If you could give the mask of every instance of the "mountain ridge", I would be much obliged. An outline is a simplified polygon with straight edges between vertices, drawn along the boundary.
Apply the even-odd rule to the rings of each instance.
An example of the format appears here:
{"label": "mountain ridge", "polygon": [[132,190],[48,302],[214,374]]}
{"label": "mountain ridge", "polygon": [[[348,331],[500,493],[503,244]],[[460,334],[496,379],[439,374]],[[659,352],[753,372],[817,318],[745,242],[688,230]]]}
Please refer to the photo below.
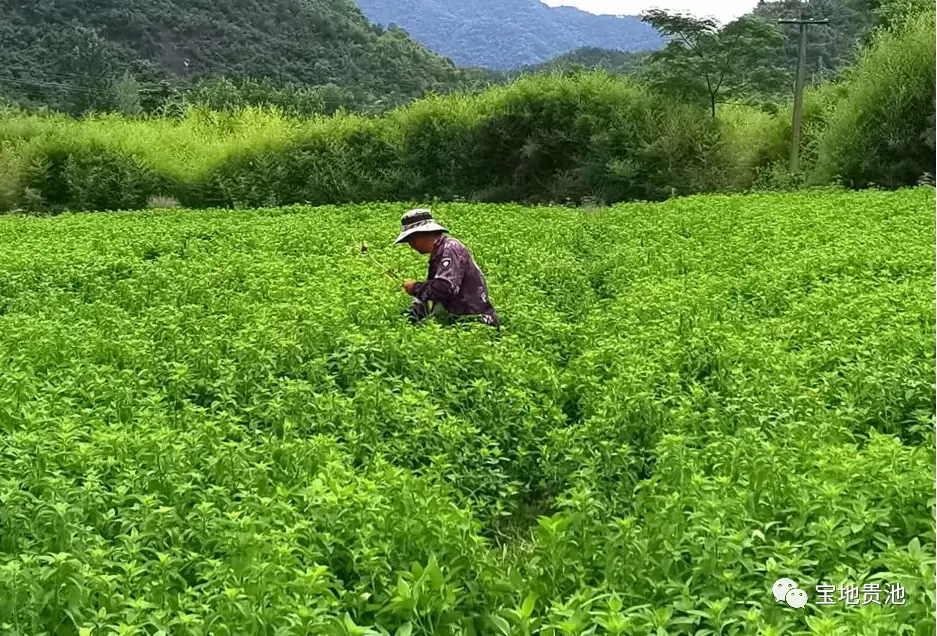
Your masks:
{"label": "mountain ridge", "polygon": [[568,6],[549,7],[538,0],[479,0],[469,3],[458,0],[356,0],[357,6],[370,21],[386,27],[396,25],[430,49],[462,66],[477,66],[497,70],[508,70],[540,63],[574,50],[588,47],[629,52],[655,50],[663,44],[663,38],[655,29],[635,16],[596,15]]}
{"label": "mountain ridge", "polygon": [[185,0],[97,0],[93,4],[82,0],[43,0],[36,2],[0,1],[0,102],[46,105],[76,113],[88,109],[112,109],[112,100],[99,97],[111,91],[126,76],[137,82],[187,85],[218,76],[264,79],[280,85],[336,85],[355,92],[362,101],[377,97],[396,104],[422,95],[428,91],[444,91],[458,85],[465,73],[449,60],[432,52],[398,29],[385,29],[370,23],[351,0]]}

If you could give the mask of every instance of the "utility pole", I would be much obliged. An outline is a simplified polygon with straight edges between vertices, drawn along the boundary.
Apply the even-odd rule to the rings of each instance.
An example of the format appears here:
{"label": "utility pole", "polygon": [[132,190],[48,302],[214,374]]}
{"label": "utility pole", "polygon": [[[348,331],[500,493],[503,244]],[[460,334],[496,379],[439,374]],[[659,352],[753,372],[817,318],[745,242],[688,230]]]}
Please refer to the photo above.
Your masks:
{"label": "utility pole", "polygon": [[802,18],[796,19],[779,19],[778,24],[799,24],[799,57],[795,87],[795,97],[793,113],[792,140],[790,159],[790,173],[797,173],[799,169],[799,149],[801,141],[803,114],[803,92],[805,83],[806,67],[807,32],[809,25],[822,25],[830,23],[828,19],[816,20],[806,20]]}

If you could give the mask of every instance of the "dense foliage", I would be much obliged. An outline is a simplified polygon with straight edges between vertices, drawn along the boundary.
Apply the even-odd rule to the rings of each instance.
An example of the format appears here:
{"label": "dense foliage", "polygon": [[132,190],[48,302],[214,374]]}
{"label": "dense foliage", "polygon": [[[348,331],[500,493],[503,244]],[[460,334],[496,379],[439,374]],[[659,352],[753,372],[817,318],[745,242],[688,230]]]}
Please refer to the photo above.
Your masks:
{"label": "dense foliage", "polygon": [[906,183],[925,172],[933,175],[935,170],[935,78],[937,74],[934,12],[918,15],[883,32],[873,47],[865,52],[846,83],[847,95],[832,114],[829,128],[821,139],[819,164],[815,179],[820,180],[836,175],[850,186],[863,187],[870,183],[892,187]]}
{"label": "dense foliage", "polygon": [[922,15],[933,15],[934,9],[934,4],[928,0],[879,0],[875,9],[876,23],[877,28],[890,28],[899,27],[915,17]]}
{"label": "dense foliage", "polygon": [[[630,82],[600,74],[529,77],[478,95],[454,95],[424,99],[379,118],[338,114],[329,118],[299,120],[252,108],[234,112],[190,110],[185,117],[141,120],[110,116],[74,121],[62,116],[8,115],[0,118],[0,211],[19,209],[41,212],[142,208],[155,199],[178,201],[190,207],[223,206],[239,207],[419,199],[556,202],[651,200],[702,192],[784,188],[798,185],[803,177],[786,173],[790,131],[790,109],[773,114],[743,107],[722,107],[715,121],[699,106],[681,104]],[[808,92],[803,153],[808,179],[820,185],[848,176],[834,161],[840,150],[876,168],[861,182],[849,179],[850,185],[910,186],[933,176],[932,140],[923,129],[904,138],[903,152],[895,153],[879,142],[840,147],[831,122],[841,121],[843,103],[853,104],[861,121],[877,122],[876,102],[854,98],[855,90],[848,85]],[[907,90],[893,94],[913,104],[933,101],[933,75],[905,83]],[[908,66],[914,74],[928,65]],[[900,128],[912,130],[915,119]]]}
{"label": "dense foliage", "polygon": [[[476,253],[505,326],[500,340],[486,327],[408,327],[400,313],[408,298],[356,248],[364,240],[382,263],[416,278],[426,262],[404,247],[385,247],[396,232],[403,205],[0,218],[0,630],[14,636],[136,634],[786,634],[934,634],[934,192],[920,190],[714,197],[586,211],[489,205],[442,205],[435,212]],[[812,595],[817,583],[901,583],[906,604],[793,608],[776,604],[770,584],[790,576]]]}
{"label": "dense foliage", "polygon": [[471,2],[460,0],[355,0],[363,13],[374,22],[385,26],[396,24],[432,50],[445,55],[461,65],[505,70],[538,63],[582,47],[590,47],[626,51],[654,50],[661,45],[662,39],[659,33],[633,16],[594,15],[571,7],[550,7],[537,0],[475,0]]}
{"label": "dense foliage", "polygon": [[633,75],[638,71],[651,53],[650,51],[632,52],[619,51],[592,47],[582,47],[555,57],[545,62],[533,65],[527,65],[519,68],[512,73],[504,73],[508,77],[513,78],[519,75],[543,73],[563,73],[578,72],[584,70],[601,70],[614,75],[628,76]]}
{"label": "dense foliage", "polygon": [[241,80],[266,80],[274,85],[337,86],[353,92],[355,103],[365,106],[380,100],[393,105],[421,95],[428,90],[446,90],[470,80],[448,60],[435,55],[395,29],[387,30],[371,25],[350,0],[249,0],[220,4],[206,0],[169,4],[152,0],[109,0],[90,3],[68,0],[53,2],[15,2],[5,0],[0,6],[0,101],[45,106],[78,114],[90,109],[131,111],[154,100],[164,102],[180,90],[206,78],[227,76]]}
{"label": "dense foliage", "polygon": [[[853,63],[861,45],[867,42],[877,21],[876,8],[887,3],[880,0],[793,0],[761,1],[753,10],[752,16],[773,24],[780,18],[828,19],[829,25],[812,25],[808,30],[807,69],[808,77],[815,82],[836,76],[840,71]],[[795,25],[780,25],[785,44],[777,49],[775,63],[786,68],[793,74],[798,60],[799,40],[799,27]]]}
{"label": "dense foliage", "polygon": [[457,197],[485,201],[536,201],[654,199],[723,187],[729,165],[717,125],[703,113],[656,96],[641,87],[600,74],[528,78],[472,96],[459,95],[424,99],[381,118],[342,115],[316,120],[295,120],[256,110],[229,113],[198,110],[181,120],[128,120],[112,116],[76,122],[65,118],[25,116],[0,119],[0,207],[36,210],[140,208],[153,196],[170,196],[190,207],[247,206]]}
{"label": "dense foliage", "polygon": [[[350,0],[278,0],[273,3],[239,2],[218,7],[205,1],[169,5],[152,0],[84,4],[67,0],[53,3],[6,2],[0,24],[0,103],[64,111],[73,115],[106,111],[132,116],[148,115],[179,116],[191,105],[230,110],[248,106],[275,107],[298,118],[332,113],[339,109],[363,113],[381,113],[430,91],[476,90],[535,72],[600,68],[613,74],[636,75],[650,79],[671,78],[670,86],[701,77],[671,62],[648,67],[646,54],[664,45],[656,30],[632,17],[593,16],[569,7],[550,8],[536,0],[483,4],[445,1],[361,2],[366,13],[381,24],[400,23],[437,52],[451,53],[459,62],[485,64],[492,68],[460,68],[416,44],[401,28],[372,26]],[[812,84],[837,76],[871,38],[874,27],[903,23],[909,14],[934,9],[923,0],[809,0],[804,4],[785,0],[760,3],[746,19],[773,25],[781,16],[829,17],[831,26],[811,28],[807,68]],[[754,56],[723,56],[727,86],[750,102],[786,100],[796,58],[796,29],[782,27],[783,41]]]}
{"label": "dense foliage", "polygon": [[715,119],[717,103],[753,101],[764,95],[778,95],[784,84],[785,74],[782,69],[774,64],[777,50],[783,39],[777,26],[746,16],[723,26],[711,19],[699,19],[659,10],[649,10],[641,18],[668,36],[669,40],[663,49],[650,55],[646,68],[642,73],[650,85],[664,93],[673,95],[685,103],[701,103],[709,108],[711,116]]}

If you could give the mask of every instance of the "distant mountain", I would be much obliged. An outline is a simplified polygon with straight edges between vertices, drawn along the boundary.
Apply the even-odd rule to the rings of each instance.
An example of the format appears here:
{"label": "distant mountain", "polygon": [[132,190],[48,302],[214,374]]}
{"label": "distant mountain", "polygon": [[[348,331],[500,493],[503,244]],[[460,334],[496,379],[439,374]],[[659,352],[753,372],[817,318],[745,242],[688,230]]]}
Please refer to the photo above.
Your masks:
{"label": "distant mountain", "polygon": [[385,26],[394,24],[402,28],[412,37],[434,51],[450,58],[457,64],[503,70],[540,63],[573,50],[588,47],[625,51],[655,50],[662,45],[662,38],[657,31],[637,18],[590,14],[571,7],[549,7],[538,0],[356,0],[360,9],[372,22]]}

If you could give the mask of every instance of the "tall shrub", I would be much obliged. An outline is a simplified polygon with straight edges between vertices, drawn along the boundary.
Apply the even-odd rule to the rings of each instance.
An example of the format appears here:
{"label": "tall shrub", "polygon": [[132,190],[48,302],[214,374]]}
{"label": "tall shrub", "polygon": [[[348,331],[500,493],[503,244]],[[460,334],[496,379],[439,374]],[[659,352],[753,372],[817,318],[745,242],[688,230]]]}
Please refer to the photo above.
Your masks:
{"label": "tall shrub", "polygon": [[788,104],[777,112],[771,113],[749,108],[724,108],[720,118],[726,145],[726,155],[730,157],[732,168],[728,190],[767,189],[771,190],[797,188],[804,183],[804,174],[813,171],[817,161],[820,141],[827,129],[832,115],[844,94],[844,86],[833,82],[809,88],[805,91],[801,142],[799,152],[800,174],[792,175],[789,171],[792,134],[792,105]]}
{"label": "tall shrub", "polygon": [[481,120],[474,130],[474,152],[467,167],[475,182],[483,188],[475,197],[488,200],[548,200],[562,194],[584,196],[595,165],[591,150],[596,137],[622,125],[634,124],[631,139],[619,146],[619,155],[628,154],[632,146],[644,137],[648,96],[643,89],[602,74],[585,74],[574,77],[541,76],[523,79],[509,86],[491,91],[480,98]]}
{"label": "tall shrub", "polygon": [[401,195],[419,199],[429,199],[435,196],[444,199],[462,196],[481,186],[478,177],[469,172],[468,167],[476,150],[474,132],[482,115],[479,106],[484,97],[452,94],[444,97],[432,96],[415,102],[390,114],[386,120],[399,148],[399,163],[405,190]]}
{"label": "tall shrub", "polygon": [[187,205],[198,206],[213,205],[242,207],[271,206],[298,203],[320,204],[367,201],[395,198],[398,190],[404,187],[399,177],[398,153],[393,139],[386,134],[387,126],[382,120],[346,115],[338,115],[328,119],[318,120],[298,129],[289,139],[278,143],[264,143],[232,150],[226,159],[208,171],[185,192],[183,199]]}
{"label": "tall shrub", "polygon": [[[639,85],[600,73],[585,73],[572,76],[541,76],[526,78],[476,97],[476,117],[466,151],[459,152],[465,163],[458,173],[463,186],[474,199],[491,201],[518,200],[541,202],[596,198],[607,202],[632,199],[662,198],[676,192],[710,189],[721,180],[716,176],[720,163],[718,133],[713,123],[704,119],[702,109],[678,104],[670,99],[654,95]],[[660,154],[673,151],[673,161]]]}
{"label": "tall shrub", "polygon": [[861,58],[847,82],[847,95],[832,115],[829,127],[820,142],[817,166],[810,179],[814,183],[822,183],[839,177],[845,185],[856,187],[872,185],[894,188],[914,184],[925,174],[934,174],[935,50],[935,25],[933,12],[918,14],[898,27],[882,31]]}
{"label": "tall shrub", "polygon": [[167,189],[166,177],[155,170],[143,159],[98,142],[82,143],[59,138],[46,140],[39,144],[20,177],[22,187],[33,207],[43,211],[137,209],[145,207],[149,197]]}

